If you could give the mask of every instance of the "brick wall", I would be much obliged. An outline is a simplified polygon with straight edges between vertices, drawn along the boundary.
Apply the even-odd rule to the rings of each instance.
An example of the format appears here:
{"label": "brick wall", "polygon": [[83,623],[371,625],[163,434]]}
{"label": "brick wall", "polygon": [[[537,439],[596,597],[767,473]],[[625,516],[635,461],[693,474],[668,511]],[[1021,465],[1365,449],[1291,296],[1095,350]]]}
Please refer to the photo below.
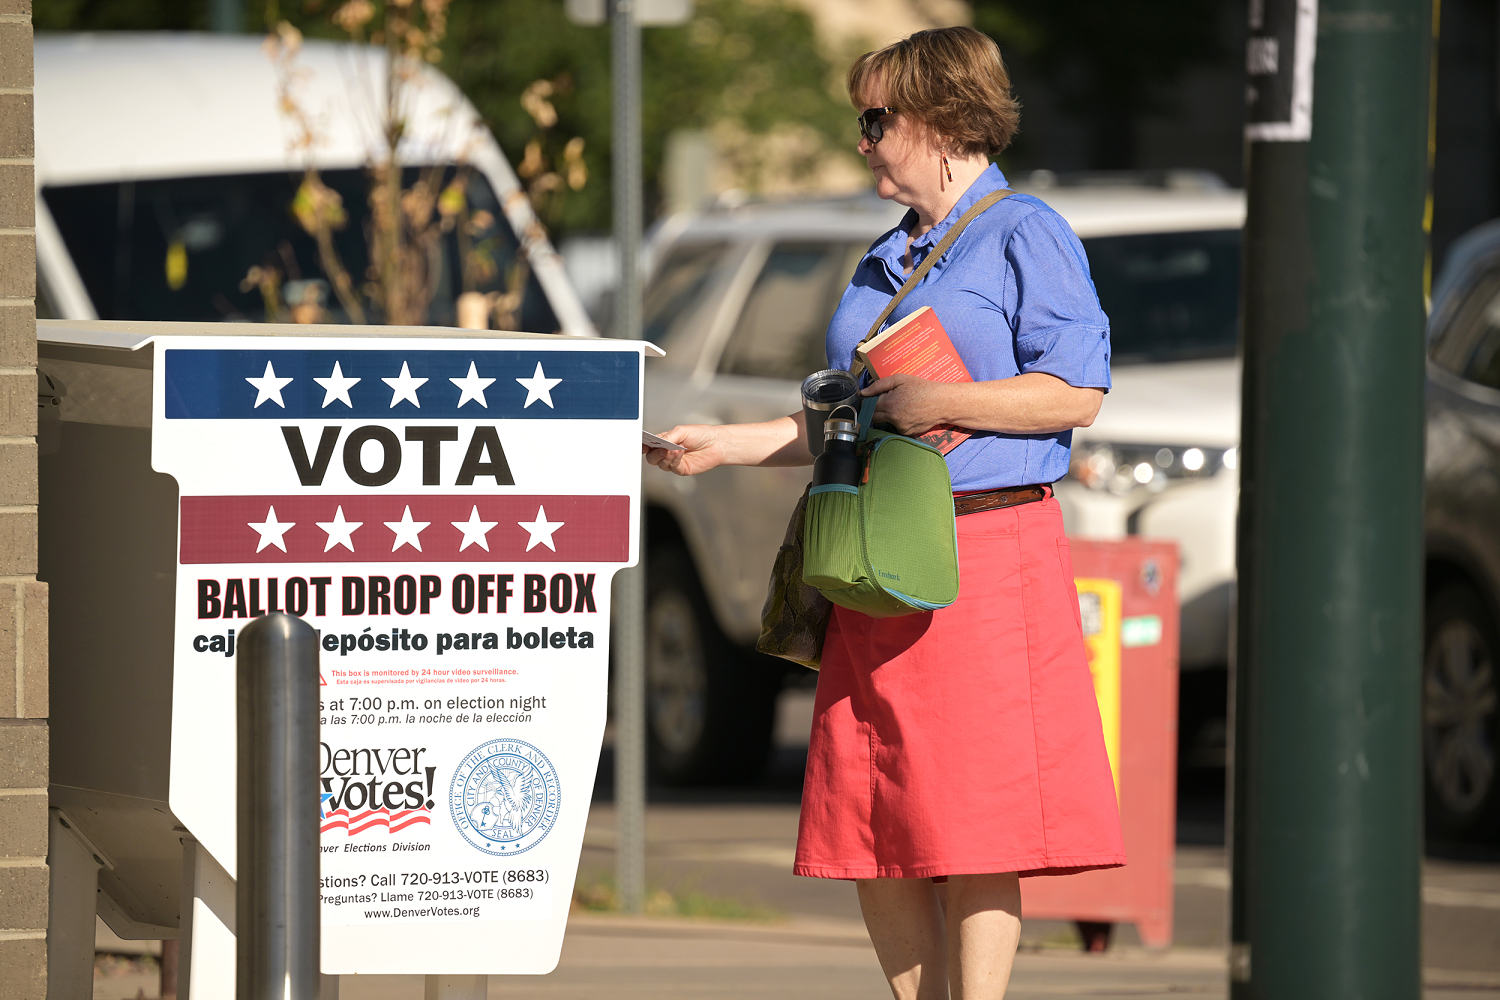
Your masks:
{"label": "brick wall", "polygon": [[35,578],[37,559],[37,503],[34,200],[31,0],[0,0],[0,985],[6,1000],[44,1000],[46,989],[48,729],[47,646],[47,593]]}

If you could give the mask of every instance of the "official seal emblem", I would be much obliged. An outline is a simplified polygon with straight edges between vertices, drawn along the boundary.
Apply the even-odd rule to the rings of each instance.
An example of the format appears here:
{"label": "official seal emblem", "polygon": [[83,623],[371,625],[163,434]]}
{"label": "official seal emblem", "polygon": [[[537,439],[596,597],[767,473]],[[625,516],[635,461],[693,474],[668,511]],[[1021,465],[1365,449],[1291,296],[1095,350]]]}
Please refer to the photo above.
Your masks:
{"label": "official seal emblem", "polygon": [[471,845],[488,854],[500,856],[518,855],[536,846],[551,830],[559,814],[560,786],[556,768],[540,749],[519,739],[497,738],[482,743],[463,758],[453,774],[450,790],[450,811],[457,830]]}

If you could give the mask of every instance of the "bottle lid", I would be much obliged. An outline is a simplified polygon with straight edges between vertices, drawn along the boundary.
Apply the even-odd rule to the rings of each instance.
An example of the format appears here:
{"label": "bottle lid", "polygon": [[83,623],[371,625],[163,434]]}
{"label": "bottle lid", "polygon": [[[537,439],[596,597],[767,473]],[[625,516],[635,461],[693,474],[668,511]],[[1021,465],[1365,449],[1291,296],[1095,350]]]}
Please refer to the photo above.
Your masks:
{"label": "bottle lid", "polygon": [[835,440],[854,442],[858,439],[859,430],[858,421],[835,418],[824,421],[824,436],[825,442]]}

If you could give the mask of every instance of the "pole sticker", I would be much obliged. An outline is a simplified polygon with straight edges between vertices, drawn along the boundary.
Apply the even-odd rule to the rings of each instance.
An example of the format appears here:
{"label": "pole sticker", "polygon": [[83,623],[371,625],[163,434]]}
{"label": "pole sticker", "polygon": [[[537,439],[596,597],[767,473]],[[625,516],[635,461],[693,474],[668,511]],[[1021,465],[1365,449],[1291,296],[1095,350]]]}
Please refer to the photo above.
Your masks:
{"label": "pole sticker", "polygon": [[1247,85],[1246,140],[1251,141],[1307,141],[1311,135],[1313,96],[1313,75],[1317,28],[1317,0],[1250,0],[1247,51]]}

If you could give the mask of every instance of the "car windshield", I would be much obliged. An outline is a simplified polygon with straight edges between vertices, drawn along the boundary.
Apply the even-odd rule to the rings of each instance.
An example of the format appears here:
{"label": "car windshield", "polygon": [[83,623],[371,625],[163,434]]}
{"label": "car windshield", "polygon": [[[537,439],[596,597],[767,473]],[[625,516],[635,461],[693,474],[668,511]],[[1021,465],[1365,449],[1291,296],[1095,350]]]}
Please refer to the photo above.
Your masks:
{"label": "car windshield", "polygon": [[[175,321],[282,321],[345,323],[353,321],[323,264],[330,251],[338,257],[352,290],[364,287],[371,278],[368,234],[370,177],[363,168],[320,171],[320,181],[339,196],[343,218],[324,247],[297,220],[298,197],[305,197],[304,174],[283,172],[159,179],[46,187],[42,195],[100,318]],[[432,295],[423,322],[434,325],[457,326],[457,298],[466,290],[486,295],[519,330],[554,333],[559,325],[533,273],[515,268],[517,242],[489,184],[480,174],[465,169],[457,187],[444,190],[460,168],[448,167],[439,176],[435,189],[449,196],[419,239],[429,240],[425,294]],[[364,296],[365,322],[384,321]],[[409,190],[419,178],[419,170],[409,167],[402,181]],[[422,206],[403,200],[408,219]],[[515,281],[520,296],[506,295]]]}
{"label": "car windshield", "polygon": [[1110,320],[1112,362],[1123,364],[1229,357],[1236,353],[1241,231],[1234,229],[1095,237],[1084,241],[1094,282],[1102,305]]}

